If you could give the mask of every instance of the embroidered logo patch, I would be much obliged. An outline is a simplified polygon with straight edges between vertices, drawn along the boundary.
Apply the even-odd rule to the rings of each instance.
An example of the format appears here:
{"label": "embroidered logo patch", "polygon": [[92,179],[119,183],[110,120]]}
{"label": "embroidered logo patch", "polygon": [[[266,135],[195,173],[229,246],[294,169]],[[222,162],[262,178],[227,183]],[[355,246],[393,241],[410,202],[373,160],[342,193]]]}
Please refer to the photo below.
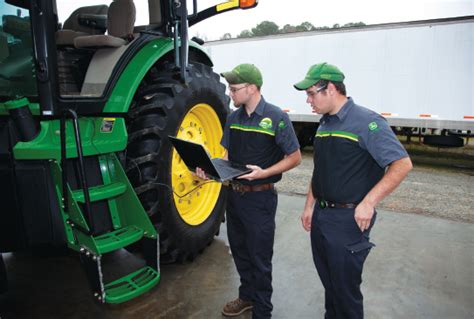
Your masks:
{"label": "embroidered logo patch", "polygon": [[278,125],[278,126],[280,129],[284,129],[286,126],[285,122],[282,120],[281,120]]}
{"label": "embroidered logo patch", "polygon": [[368,127],[370,131],[376,131],[378,128],[378,126],[376,122],[372,122],[368,124]]}
{"label": "embroidered logo patch", "polygon": [[263,118],[259,124],[259,126],[263,128],[264,129],[268,129],[272,128],[272,120],[269,118],[264,118],[264,120]]}

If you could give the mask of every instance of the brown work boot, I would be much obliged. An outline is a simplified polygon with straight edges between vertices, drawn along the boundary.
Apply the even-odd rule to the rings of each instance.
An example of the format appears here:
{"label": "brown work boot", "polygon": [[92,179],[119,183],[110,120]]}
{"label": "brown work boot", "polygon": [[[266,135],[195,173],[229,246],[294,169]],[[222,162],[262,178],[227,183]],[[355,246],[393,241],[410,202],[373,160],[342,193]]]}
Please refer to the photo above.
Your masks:
{"label": "brown work boot", "polygon": [[245,301],[239,298],[236,299],[227,303],[224,307],[222,311],[222,314],[227,317],[233,317],[238,316],[245,312],[245,311],[250,310],[253,308],[253,302],[249,301]]}

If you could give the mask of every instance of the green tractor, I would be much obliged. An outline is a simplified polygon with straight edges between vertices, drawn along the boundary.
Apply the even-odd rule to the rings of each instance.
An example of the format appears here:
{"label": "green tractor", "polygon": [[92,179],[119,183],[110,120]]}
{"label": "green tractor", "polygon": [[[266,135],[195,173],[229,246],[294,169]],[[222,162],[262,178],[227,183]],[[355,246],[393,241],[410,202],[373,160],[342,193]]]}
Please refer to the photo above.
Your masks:
{"label": "green tractor", "polygon": [[[106,303],[120,303],[141,295],[157,284],[160,278],[159,262],[184,262],[193,260],[214,238],[224,217],[226,190],[218,183],[200,180],[191,174],[171,146],[168,136],[176,136],[205,145],[213,157],[222,156],[224,149],[220,146],[223,124],[229,109],[225,88],[212,68],[212,62],[200,45],[200,39],[188,40],[188,27],[217,14],[238,8],[247,9],[257,6],[257,0],[231,0],[198,12],[196,0],[189,4],[184,0],[115,0],[108,4],[71,8],[81,1],[59,0],[0,0],[0,139],[0,291],[7,290],[7,277],[1,253],[20,251],[46,251],[67,246],[78,254],[96,299]],[[102,256],[124,248],[142,257],[144,266],[109,282],[103,280]],[[137,11],[143,18],[148,10],[149,22],[136,27]],[[60,14],[71,11],[66,20]]]}

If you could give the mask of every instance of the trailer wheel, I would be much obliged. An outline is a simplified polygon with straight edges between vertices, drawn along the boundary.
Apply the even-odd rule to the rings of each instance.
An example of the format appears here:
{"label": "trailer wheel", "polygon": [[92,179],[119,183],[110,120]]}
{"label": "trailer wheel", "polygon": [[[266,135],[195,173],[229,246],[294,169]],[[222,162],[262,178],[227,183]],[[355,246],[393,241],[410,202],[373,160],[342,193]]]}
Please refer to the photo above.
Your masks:
{"label": "trailer wheel", "polygon": [[174,65],[167,61],[156,66],[149,72],[135,95],[128,122],[129,139],[126,156],[126,170],[130,180],[139,198],[159,233],[162,262],[181,262],[193,260],[213,239],[218,232],[224,217],[226,191],[222,184],[211,181],[203,181],[191,174],[169,142],[168,135],[175,136],[205,145],[212,157],[220,157],[225,153],[220,143],[223,131],[223,125],[229,111],[228,104],[229,100],[225,93],[225,86],[219,81],[219,77],[209,66],[197,63],[189,64],[189,83],[185,85],[178,81]]}
{"label": "trailer wheel", "polygon": [[423,139],[423,143],[430,146],[441,147],[463,147],[464,145],[464,141],[461,137],[448,135],[426,135]]}

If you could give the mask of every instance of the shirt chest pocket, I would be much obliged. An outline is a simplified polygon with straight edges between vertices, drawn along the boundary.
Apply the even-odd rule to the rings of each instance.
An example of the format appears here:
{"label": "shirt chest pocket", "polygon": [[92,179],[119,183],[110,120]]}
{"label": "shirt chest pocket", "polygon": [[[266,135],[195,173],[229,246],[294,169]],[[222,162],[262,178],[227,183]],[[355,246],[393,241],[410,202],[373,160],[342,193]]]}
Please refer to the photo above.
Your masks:
{"label": "shirt chest pocket", "polygon": [[360,149],[358,142],[345,138],[334,136],[328,136],[326,137],[319,137],[315,138],[314,146],[316,151],[317,152],[327,158],[330,158],[334,160],[344,160],[352,158]]}
{"label": "shirt chest pocket", "polygon": [[337,137],[333,137],[335,138],[332,138],[331,150],[336,157],[337,158],[343,161],[348,160],[348,161],[354,157],[354,155],[360,152],[360,148],[358,144],[358,142],[345,138]]}
{"label": "shirt chest pocket", "polygon": [[271,136],[271,135],[258,132],[251,132],[246,139],[241,142],[245,144],[245,148],[248,148],[250,151],[255,152],[260,152],[270,146],[273,145],[274,136]]}

